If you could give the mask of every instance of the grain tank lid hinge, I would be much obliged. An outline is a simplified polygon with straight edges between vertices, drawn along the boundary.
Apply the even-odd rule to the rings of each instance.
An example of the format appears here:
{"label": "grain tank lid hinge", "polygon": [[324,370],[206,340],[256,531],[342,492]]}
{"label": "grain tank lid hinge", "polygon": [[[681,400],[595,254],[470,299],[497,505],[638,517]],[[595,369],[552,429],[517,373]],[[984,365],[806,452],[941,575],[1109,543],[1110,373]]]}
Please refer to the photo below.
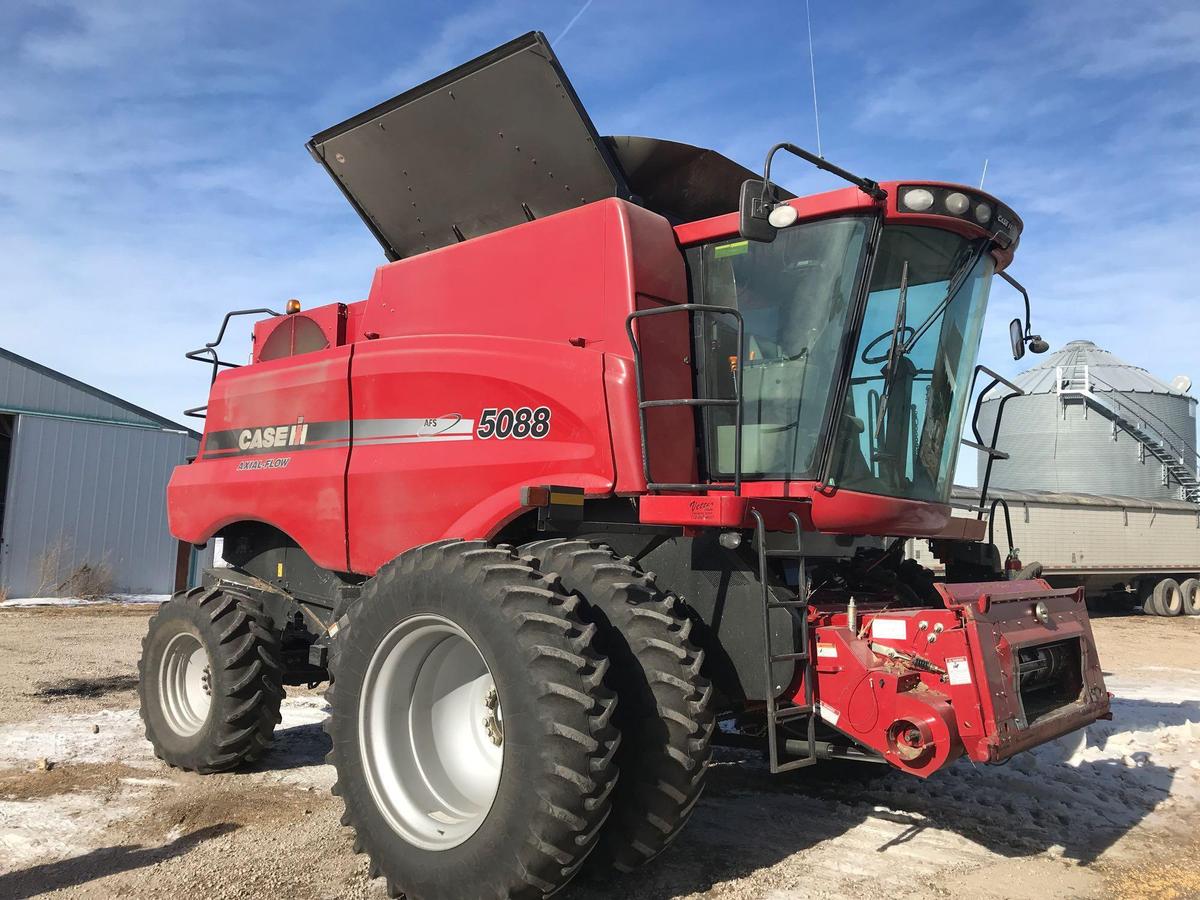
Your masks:
{"label": "grain tank lid hinge", "polygon": [[393,260],[435,249],[608,197],[630,198],[630,191],[608,145],[600,138],[542,33],[531,32],[314,136],[307,145],[314,158],[323,166]]}

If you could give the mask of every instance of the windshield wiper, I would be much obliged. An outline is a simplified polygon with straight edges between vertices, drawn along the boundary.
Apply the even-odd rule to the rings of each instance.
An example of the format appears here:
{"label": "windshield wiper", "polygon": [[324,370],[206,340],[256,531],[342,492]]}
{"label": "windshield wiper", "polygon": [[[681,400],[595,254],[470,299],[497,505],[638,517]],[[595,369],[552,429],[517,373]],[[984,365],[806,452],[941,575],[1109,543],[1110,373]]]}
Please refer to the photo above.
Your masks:
{"label": "windshield wiper", "polygon": [[894,383],[900,357],[906,353],[900,347],[903,333],[906,329],[906,301],[908,286],[908,261],[904,260],[902,266],[896,315],[884,375],[885,380],[879,403],[874,435],[876,445],[879,442],[891,389]]}
{"label": "windshield wiper", "polygon": [[943,313],[953,300],[958,291],[987,249],[989,245],[987,241],[982,241],[978,246],[974,253],[962,263],[952,276],[943,297],[920,326],[914,330],[912,337],[905,342],[901,354],[906,356],[920,339]]}

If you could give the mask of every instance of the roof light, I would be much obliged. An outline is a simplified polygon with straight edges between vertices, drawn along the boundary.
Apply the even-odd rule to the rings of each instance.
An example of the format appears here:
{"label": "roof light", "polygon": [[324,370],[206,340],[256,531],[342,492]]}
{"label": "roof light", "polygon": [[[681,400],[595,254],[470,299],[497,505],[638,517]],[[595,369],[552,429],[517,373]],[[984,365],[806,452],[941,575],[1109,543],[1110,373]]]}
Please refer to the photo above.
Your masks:
{"label": "roof light", "polygon": [[918,212],[924,211],[930,209],[934,201],[933,193],[923,188],[914,188],[904,192],[901,199],[902,203],[907,209]]}
{"label": "roof light", "polygon": [[798,212],[794,207],[785,203],[776,206],[770,213],[768,217],[769,223],[776,228],[783,228],[792,225],[798,219]]}
{"label": "roof light", "polygon": [[955,192],[947,195],[943,201],[948,211],[956,215],[962,215],[969,209],[969,201],[966,195],[959,192]]}
{"label": "roof light", "polygon": [[292,298],[287,301],[285,308],[287,314],[290,315],[300,312],[301,308],[301,304],[298,299]]}
{"label": "roof light", "polygon": [[986,225],[990,221],[992,214],[992,209],[990,205],[986,203],[980,203],[975,207],[974,216],[977,222],[982,225]]}

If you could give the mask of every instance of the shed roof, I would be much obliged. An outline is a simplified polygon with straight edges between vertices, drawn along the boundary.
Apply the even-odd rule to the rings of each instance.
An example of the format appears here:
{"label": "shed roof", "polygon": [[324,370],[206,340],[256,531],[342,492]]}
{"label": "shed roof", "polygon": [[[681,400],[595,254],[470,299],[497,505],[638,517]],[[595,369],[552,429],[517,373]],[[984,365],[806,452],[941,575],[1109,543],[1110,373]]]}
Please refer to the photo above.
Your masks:
{"label": "shed roof", "polygon": [[[1156,510],[1173,510],[1200,514],[1200,505],[1181,500],[1167,499],[1150,499],[1119,495],[1105,495],[1037,490],[1001,489],[989,486],[988,500],[1002,499],[1010,503],[1019,503],[1046,506],[1080,506]],[[968,501],[976,504],[979,499],[979,487],[955,485],[952,490],[952,499],[956,501]]]}
{"label": "shed roof", "polygon": [[1079,373],[1078,377],[1082,377],[1081,366],[1087,366],[1092,390],[1097,392],[1146,393],[1182,396],[1195,401],[1190,395],[1160,380],[1145,369],[1128,363],[1106,350],[1087,340],[1074,340],[1033,367],[1018,375],[1013,380],[1028,394],[1048,394],[1056,391],[1055,377],[1059,367],[1072,370],[1065,375]]}
{"label": "shed roof", "polygon": [[181,431],[199,441],[200,435],[177,423],[116,396],[0,347],[0,412],[82,419],[89,421]]}

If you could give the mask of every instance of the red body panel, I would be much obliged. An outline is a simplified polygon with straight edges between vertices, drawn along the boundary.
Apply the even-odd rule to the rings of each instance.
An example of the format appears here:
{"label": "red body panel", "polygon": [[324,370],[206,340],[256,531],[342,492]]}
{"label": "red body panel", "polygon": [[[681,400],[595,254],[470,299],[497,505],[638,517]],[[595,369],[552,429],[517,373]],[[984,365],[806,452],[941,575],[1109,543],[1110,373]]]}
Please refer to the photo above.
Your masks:
{"label": "red body panel", "polygon": [[[632,354],[625,330],[625,318],[634,310],[687,302],[685,267],[671,226],[661,217],[620,200],[608,200],[378,268],[367,301],[304,311],[334,341],[347,340],[347,346],[223,372],[210,397],[207,430],[233,433],[297,421],[344,424],[344,441],[335,448],[239,448],[217,458],[204,451],[193,465],[178,469],[168,493],[172,529],[181,539],[200,543],[232,521],[264,521],[292,536],[322,567],[370,574],[408,547],[445,537],[488,537],[519,512],[520,486],[551,483],[580,486],[593,495],[644,492]],[[691,396],[689,322],[681,315],[661,317],[640,333],[647,350],[644,371],[649,396]],[[689,410],[673,409],[656,414],[648,424],[655,477],[688,482],[696,478],[694,437]],[[484,409],[550,409],[550,432],[543,438],[478,439],[475,434]],[[290,317],[258,323],[256,347],[290,324]],[[236,469],[240,461],[288,458],[283,467]],[[320,481],[320,517],[296,498],[309,496],[315,481]],[[336,371],[322,362],[332,354],[340,361]]]}
{"label": "red body panel", "polygon": [[950,507],[944,505],[831,488],[820,490],[814,482],[744,482],[739,497],[727,491],[712,491],[702,495],[666,494],[645,496],[639,504],[640,521],[649,524],[678,524],[690,527],[711,527],[748,528],[754,525],[750,510],[756,508],[767,517],[767,527],[788,530],[787,513],[796,512],[806,529],[830,533],[899,536],[926,536],[940,533],[951,519]]}
{"label": "red body panel", "polygon": [[[357,347],[352,366],[351,388],[355,421],[410,420],[411,425],[376,442],[357,434],[348,474],[350,570],[370,575],[397,554],[396,547],[410,547],[449,536],[486,537],[520,511],[519,490],[522,485],[554,483],[583,487],[588,495],[610,494],[614,481],[604,389],[602,353],[566,344],[513,337],[501,342],[475,336],[434,336],[372,341]],[[474,440],[481,409],[504,406],[553,409],[550,433],[532,448],[535,438]],[[423,419],[461,420],[459,433],[420,433]],[[529,466],[530,452],[537,454],[537,467]]]}
{"label": "red body panel", "polygon": [[[952,188],[962,186],[940,182],[893,182],[881,183],[888,195],[884,203],[885,221],[928,226],[952,231],[972,239],[987,237],[989,231],[973,222],[944,215],[903,211],[898,208],[898,187],[903,184]],[[874,207],[874,201],[856,187],[847,188],[794,199],[786,202],[797,209],[800,220],[810,220],[857,210],[864,211]],[[738,233],[738,213],[731,213],[677,226],[676,231],[680,244],[684,246],[718,239]],[[993,251],[996,258],[996,271],[1001,271],[1011,262],[1016,245],[1001,251]],[[976,189],[970,189],[971,193],[998,202],[995,198]]]}
{"label": "red body panel", "polygon": [[[168,490],[168,512],[172,533],[180,540],[202,544],[223,526],[241,521],[258,521],[273,525],[293,537],[320,566],[339,571],[347,567],[347,555],[344,476],[349,456],[348,441],[313,441],[291,447],[256,448],[248,455],[239,452],[242,432],[261,433],[266,428],[302,422],[311,423],[346,423],[349,419],[349,394],[347,388],[351,350],[348,346],[221,372],[212,386],[204,436],[196,462],[175,468]],[[232,451],[216,447],[217,437],[227,435],[233,440]],[[280,467],[256,468],[286,458],[288,463]]]}

